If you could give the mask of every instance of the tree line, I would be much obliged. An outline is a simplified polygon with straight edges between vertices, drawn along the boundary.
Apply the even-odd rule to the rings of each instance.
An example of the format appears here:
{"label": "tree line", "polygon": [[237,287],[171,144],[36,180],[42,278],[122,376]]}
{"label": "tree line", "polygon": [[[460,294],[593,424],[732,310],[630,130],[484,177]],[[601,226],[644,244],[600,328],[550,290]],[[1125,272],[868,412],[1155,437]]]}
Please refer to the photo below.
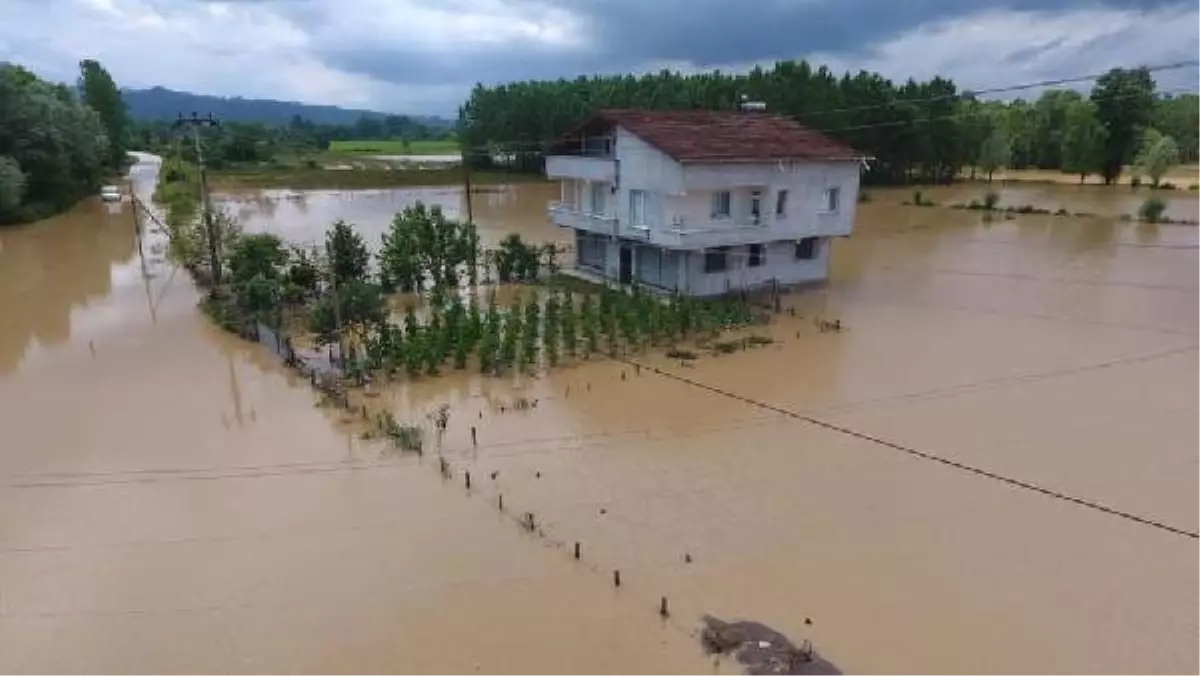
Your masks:
{"label": "tree line", "polygon": [[[259,122],[274,126],[285,125],[296,116],[320,124],[344,126],[352,125],[363,116],[381,119],[386,118],[386,114],[371,110],[342,108],[337,106],[307,104],[290,101],[209,95],[174,90],[157,86],[146,89],[124,89],[122,93],[133,119],[147,121],[159,120],[169,122],[177,118],[181,111],[188,115],[193,111],[203,114],[211,114],[223,120],[233,122]],[[452,127],[452,120],[430,116],[411,116],[416,122],[436,128]]]}
{"label": "tree line", "polygon": [[[272,125],[259,122],[225,121],[202,132],[206,164],[218,170],[227,166],[270,163],[288,158],[302,158],[327,150],[332,141],[369,140],[392,140],[415,141],[452,139],[452,129],[428,126],[406,116],[390,115],[382,117],[363,116],[350,125],[318,124],[296,115],[285,125]],[[172,121],[157,120],[136,122],[133,126],[133,136],[138,147],[159,153],[172,152],[180,137]],[[181,145],[180,150],[186,154],[192,151]]]}
{"label": "tree line", "polygon": [[0,224],[36,220],[67,209],[83,198],[95,194],[102,181],[122,167],[126,159],[128,120],[119,89],[104,67],[93,59],[80,62],[79,81],[74,89],[65,84],[49,82],[18,65],[0,61]]}
{"label": "tree line", "polygon": [[1033,100],[986,100],[958,88],[952,80],[940,77],[896,83],[874,72],[837,75],[824,66],[814,68],[805,61],[782,61],[767,69],[757,67],[744,75],[713,72],[688,75],[666,71],[637,77],[632,75],[581,77],[571,80],[517,82],[493,86],[476,85],[459,111],[459,135],[470,162],[479,167],[509,157],[517,169],[539,171],[544,144],[571,130],[595,110],[606,108],[685,109],[735,109],[742,96],[766,103],[769,111],[785,115],[873,156],[863,181],[884,184],[949,182],[971,167],[1060,170],[1083,175],[1100,174],[1110,183],[1137,156],[1149,128],[1175,141],[1181,162],[1196,162],[1199,100],[1195,94],[1174,96],[1158,93],[1148,68],[1114,69],[1097,80],[1089,96],[1070,90],[1046,90]]}

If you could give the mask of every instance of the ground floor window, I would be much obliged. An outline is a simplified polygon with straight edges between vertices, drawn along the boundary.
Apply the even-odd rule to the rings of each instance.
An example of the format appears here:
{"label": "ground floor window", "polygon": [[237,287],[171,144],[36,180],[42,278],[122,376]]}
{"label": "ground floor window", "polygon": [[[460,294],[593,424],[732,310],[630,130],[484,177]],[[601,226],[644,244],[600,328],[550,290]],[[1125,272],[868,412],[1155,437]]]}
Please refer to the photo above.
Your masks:
{"label": "ground floor window", "polygon": [[728,247],[719,247],[705,250],[704,255],[704,273],[722,272],[728,269]]}
{"label": "ground floor window", "polygon": [[817,253],[819,240],[814,237],[808,237],[798,241],[795,246],[795,258],[798,260],[810,260],[815,258]]}
{"label": "ground floor window", "polygon": [[760,267],[763,263],[763,244],[751,244],[748,248],[748,267]]}
{"label": "ground floor window", "polygon": [[603,271],[606,265],[607,242],[600,237],[580,232],[576,236],[577,264],[582,267],[592,268]]}
{"label": "ground floor window", "polygon": [[639,282],[660,288],[671,290],[676,289],[678,284],[679,252],[646,245],[640,245],[634,250],[635,264],[635,277]]}

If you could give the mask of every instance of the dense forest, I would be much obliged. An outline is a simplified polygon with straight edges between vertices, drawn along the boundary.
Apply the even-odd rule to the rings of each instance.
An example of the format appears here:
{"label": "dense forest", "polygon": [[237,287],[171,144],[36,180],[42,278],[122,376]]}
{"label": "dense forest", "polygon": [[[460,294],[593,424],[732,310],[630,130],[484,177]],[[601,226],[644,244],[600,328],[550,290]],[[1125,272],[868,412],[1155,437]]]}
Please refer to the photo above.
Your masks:
{"label": "dense forest", "polygon": [[[131,118],[140,121],[172,121],[181,113],[188,114],[194,111],[204,115],[210,113],[224,121],[233,122],[259,123],[270,126],[286,125],[297,116],[319,125],[344,126],[353,125],[362,118],[381,120],[390,116],[385,113],[326,105],[313,105],[287,101],[214,96],[173,90],[161,87],[146,89],[126,89],[122,91]],[[436,129],[445,129],[452,126],[453,120],[429,116],[407,116],[416,123]]]}
{"label": "dense forest", "polygon": [[105,176],[119,169],[125,160],[127,119],[119,91],[112,79],[98,62],[87,60],[80,63],[80,77],[76,88],[43,80],[20,66],[0,62],[0,224],[38,219],[68,208],[82,198],[94,193]]}
{"label": "dense forest", "polygon": [[768,111],[786,115],[874,156],[864,180],[875,183],[947,182],[971,166],[987,174],[1001,167],[1055,169],[1082,175],[1103,174],[1108,182],[1115,179],[1123,166],[1137,159],[1149,129],[1173,140],[1179,161],[1196,162],[1198,103],[1196,94],[1172,96],[1158,94],[1148,69],[1115,70],[1098,79],[1089,97],[1072,90],[1047,90],[1034,100],[982,100],[940,76],[924,82],[910,80],[899,85],[875,73],[862,72],[838,76],[823,66],[815,69],[803,61],[787,61],[739,75],[716,72],[686,75],[665,71],[658,74],[584,77],[571,80],[517,82],[491,87],[477,85],[459,111],[459,135],[473,165],[484,165],[497,156],[510,156],[524,169],[537,170],[541,164],[540,149],[600,108],[678,109],[683,108],[733,109],[742,96],[767,103]]}

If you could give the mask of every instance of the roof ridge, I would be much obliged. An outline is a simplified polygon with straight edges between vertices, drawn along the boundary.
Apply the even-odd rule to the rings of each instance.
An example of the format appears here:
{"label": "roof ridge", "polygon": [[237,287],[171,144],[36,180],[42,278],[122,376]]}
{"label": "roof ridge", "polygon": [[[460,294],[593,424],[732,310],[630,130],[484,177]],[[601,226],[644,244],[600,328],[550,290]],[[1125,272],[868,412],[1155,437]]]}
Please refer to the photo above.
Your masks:
{"label": "roof ridge", "polygon": [[[585,129],[601,124],[620,126],[679,162],[772,162],[784,160],[862,160],[865,154],[802,124],[791,117],[770,111],[760,110],[749,111],[722,109],[649,109],[609,108],[599,110],[564,140],[576,137]],[[560,142],[550,149],[569,147]]]}

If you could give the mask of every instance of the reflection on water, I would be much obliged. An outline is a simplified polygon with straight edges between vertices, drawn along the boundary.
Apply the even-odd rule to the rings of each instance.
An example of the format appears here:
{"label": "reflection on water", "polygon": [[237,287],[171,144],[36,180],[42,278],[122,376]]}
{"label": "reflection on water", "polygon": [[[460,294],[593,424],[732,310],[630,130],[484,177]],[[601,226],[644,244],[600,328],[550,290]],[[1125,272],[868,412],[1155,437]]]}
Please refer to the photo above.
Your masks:
{"label": "reflection on water", "polygon": [[[444,402],[452,415],[440,448],[457,474],[443,481],[432,457],[399,456],[361,438],[360,415],[315,406],[310,389],[258,347],[222,334],[196,313],[190,284],[175,278],[148,241],[149,279],[143,280],[131,223],[92,204],[61,218],[0,235],[0,397],[0,671],[591,672],[706,672],[713,669],[692,634],[703,614],[759,621],[816,649],[848,672],[1196,672],[1197,553],[1195,542],[969,474],[610,360],[594,359],[533,378],[498,379],[458,372],[376,388],[355,401],[418,423]],[[830,283],[784,297],[788,312],[769,328],[774,344],[685,366],[656,354],[639,358],[648,364],[733,394],[1192,530],[1197,529],[1197,228],[1047,217],[984,221],[979,213],[896,206],[912,192],[897,189],[861,206],[854,236],[835,242]],[[337,217],[355,222],[374,244],[396,211],[419,200],[462,214],[462,193],[453,187],[352,193],[269,191],[226,198],[248,229],[277,231],[289,240],[317,242]],[[534,241],[563,236],[544,216],[553,186],[524,184],[475,195],[474,211],[486,244],[513,230]],[[535,511],[543,533],[526,533],[507,517]],[[842,319],[846,331],[822,335],[812,325],[817,317]],[[539,399],[536,410],[499,412],[516,396]],[[929,195],[941,202],[971,198],[957,187]],[[1100,198],[1077,209],[1098,212],[1116,208]],[[658,616],[660,597],[670,597],[671,618]]]}
{"label": "reflection on water", "polygon": [[139,283],[135,233],[131,213],[95,199],[84,202],[69,212],[40,223],[0,229],[0,312],[4,326],[0,333],[0,374],[18,366],[28,349],[55,347],[70,339],[73,327],[109,321],[123,321],[124,316],[103,317],[100,307],[112,293],[114,284]]}

